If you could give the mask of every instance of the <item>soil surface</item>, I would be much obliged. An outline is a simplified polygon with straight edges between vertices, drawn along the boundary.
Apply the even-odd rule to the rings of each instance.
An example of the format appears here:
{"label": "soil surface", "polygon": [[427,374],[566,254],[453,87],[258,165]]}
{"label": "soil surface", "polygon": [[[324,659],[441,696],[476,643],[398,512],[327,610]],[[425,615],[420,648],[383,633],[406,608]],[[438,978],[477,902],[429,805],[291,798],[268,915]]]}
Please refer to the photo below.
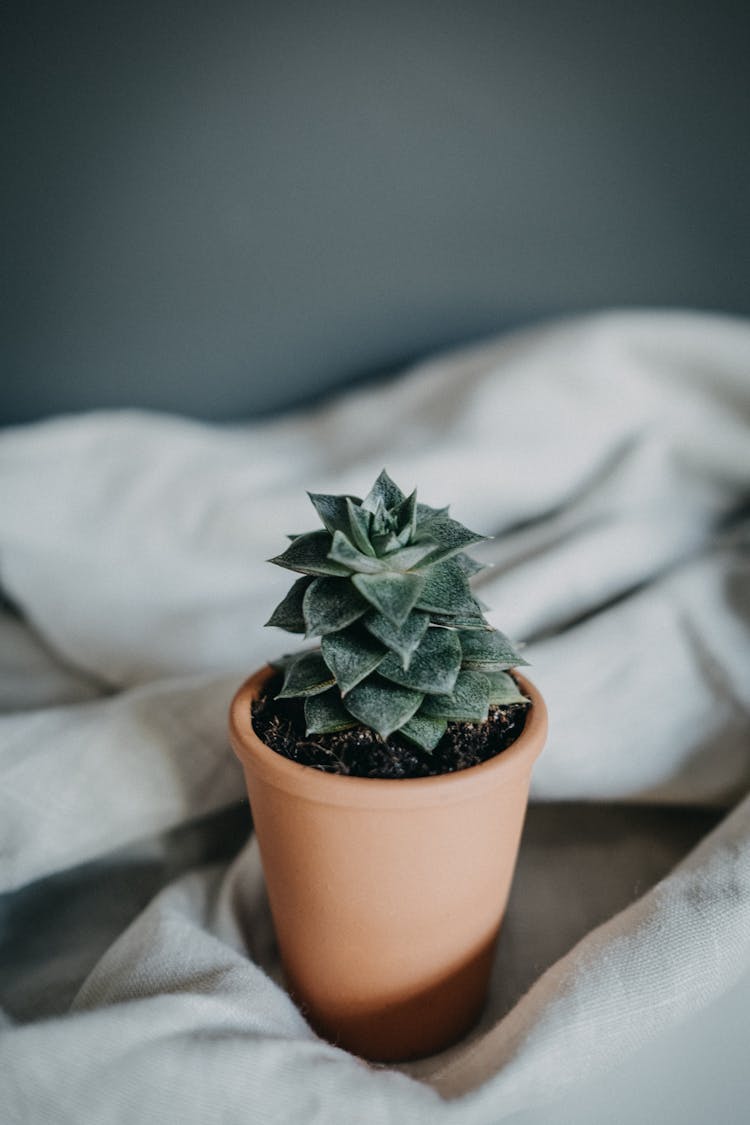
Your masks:
{"label": "soil surface", "polygon": [[268,682],[265,692],[253,706],[252,721],[256,733],[271,749],[292,760],[327,772],[369,778],[417,778],[453,772],[471,767],[494,757],[518,738],[522,731],[530,704],[523,703],[502,707],[492,706],[487,721],[473,723],[449,723],[445,734],[432,753],[425,752],[397,733],[391,734],[387,742],[369,728],[359,725],[343,732],[306,736],[303,704],[301,700],[276,700],[272,697],[280,689],[281,677],[275,677]]}

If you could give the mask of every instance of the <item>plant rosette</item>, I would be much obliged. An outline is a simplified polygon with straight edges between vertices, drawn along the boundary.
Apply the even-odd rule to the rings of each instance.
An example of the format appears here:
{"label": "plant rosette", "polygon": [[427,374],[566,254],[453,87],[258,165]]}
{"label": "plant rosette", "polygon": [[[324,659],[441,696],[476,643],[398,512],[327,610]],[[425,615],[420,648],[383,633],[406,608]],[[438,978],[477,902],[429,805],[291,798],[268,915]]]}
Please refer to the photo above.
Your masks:
{"label": "plant rosette", "polygon": [[[532,766],[544,745],[547,724],[544,700],[530,681],[514,669],[526,663],[508,639],[488,624],[468,580],[482,569],[464,550],[484,538],[451,519],[446,509],[434,509],[401,492],[383,471],[366,498],[310,494],[324,529],[297,536],[273,562],[301,574],[267,624],[321,639],[319,648],[288,656],[254,674],[236,693],[230,712],[230,741],[243,767],[281,958],[290,992],[313,1027],[328,1040],[374,1062],[404,1061],[430,1055],[456,1042],[479,1018],[486,995],[495,943],[509,895],[527,803]],[[276,707],[284,730],[325,753],[312,766],[258,736],[252,716]],[[431,765],[457,737],[482,747],[475,764],[459,761],[438,772]],[[405,754],[417,773],[374,776],[369,751],[377,762]],[[507,712],[524,712],[513,742],[492,744]],[[326,741],[335,740],[337,755],[325,757]],[[357,771],[358,753],[367,765]]]}

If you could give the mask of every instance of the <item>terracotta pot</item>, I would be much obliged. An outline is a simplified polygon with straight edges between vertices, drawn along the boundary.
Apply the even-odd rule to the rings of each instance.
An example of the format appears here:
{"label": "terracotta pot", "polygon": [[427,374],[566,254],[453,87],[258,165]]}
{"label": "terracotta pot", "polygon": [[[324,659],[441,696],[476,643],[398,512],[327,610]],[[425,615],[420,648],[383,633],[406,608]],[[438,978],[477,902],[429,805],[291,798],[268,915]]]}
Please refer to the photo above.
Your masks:
{"label": "terracotta pot", "polygon": [[251,704],[272,672],[267,667],[250,678],[235,695],[230,712],[230,739],[243,767],[282,961],[290,992],[313,1027],[326,1039],[372,1061],[402,1061],[432,1054],[457,1041],[478,1019],[485,999],[496,938],[508,898],[527,803],[531,769],[544,744],[547,724],[544,701],[532,684],[518,676],[533,704],[520,738],[492,760],[456,773],[410,780],[363,779],[330,774],[293,762],[273,751],[256,736],[251,723]]}

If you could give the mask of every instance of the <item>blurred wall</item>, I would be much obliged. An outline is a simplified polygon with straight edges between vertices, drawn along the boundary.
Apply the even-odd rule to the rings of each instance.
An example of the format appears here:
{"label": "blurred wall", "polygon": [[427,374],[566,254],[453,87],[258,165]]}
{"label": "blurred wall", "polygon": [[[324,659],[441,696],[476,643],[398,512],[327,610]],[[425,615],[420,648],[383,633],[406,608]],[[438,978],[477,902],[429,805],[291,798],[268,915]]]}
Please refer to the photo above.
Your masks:
{"label": "blurred wall", "polygon": [[750,77],[750,9],[746,3],[573,2],[396,0],[366,3],[269,2],[15,3],[5,3],[2,18],[3,175],[1,216],[5,288],[0,312],[3,422],[23,420],[62,410],[134,404],[223,419],[274,409],[442,346],[551,313],[617,304],[696,306],[750,312]]}

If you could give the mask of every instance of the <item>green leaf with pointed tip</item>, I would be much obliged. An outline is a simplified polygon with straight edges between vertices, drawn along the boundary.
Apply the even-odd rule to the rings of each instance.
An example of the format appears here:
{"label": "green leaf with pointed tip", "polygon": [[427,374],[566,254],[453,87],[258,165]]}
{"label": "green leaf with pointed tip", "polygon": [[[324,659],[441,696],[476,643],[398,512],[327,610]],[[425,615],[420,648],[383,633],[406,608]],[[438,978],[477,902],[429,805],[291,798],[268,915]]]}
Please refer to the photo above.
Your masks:
{"label": "green leaf with pointed tip", "polygon": [[434,545],[424,543],[407,546],[382,555],[382,561],[391,570],[402,572],[420,569],[420,564],[424,564],[425,559],[432,553]]}
{"label": "green leaf with pointed tip", "polygon": [[427,570],[425,584],[418,601],[417,608],[442,614],[453,615],[464,613],[471,615],[476,614],[476,603],[471,592],[466,576],[453,559],[434,564]]}
{"label": "green leaf with pointed tip", "polygon": [[432,753],[442,738],[447,728],[447,720],[431,718],[419,711],[399,729],[399,733],[428,753]]}
{"label": "green leaf with pointed tip", "polygon": [[360,503],[359,498],[346,495],[317,494],[308,492],[309,497],[326,529],[332,534],[337,530],[348,531],[348,512],[347,501]]}
{"label": "green leaf with pointed tip", "polygon": [[387,654],[386,648],[377,642],[371,634],[359,624],[337,633],[322,638],[322,652],[328,666],[334,674],[339,688],[343,696],[369,675],[375,671]]}
{"label": "green leaf with pointed tip", "polygon": [[[374,504],[371,511],[372,519],[372,524],[371,526],[373,534],[381,534],[387,531],[393,531],[392,523],[393,522],[385,507],[384,502],[379,497]],[[370,509],[362,508],[366,511]]]}
{"label": "green leaf with pointed tip", "polygon": [[319,652],[310,652],[299,655],[297,659],[288,665],[282,687],[276,698],[290,698],[301,697],[318,694],[330,688],[335,682],[334,676]]}
{"label": "green leaf with pointed tip", "polygon": [[426,523],[430,520],[436,517],[447,517],[449,512],[449,506],[437,508],[421,503],[417,503],[417,525],[420,526]]}
{"label": "green leaf with pointed tip", "polygon": [[392,480],[383,468],[368,495],[362,502],[362,506],[368,511],[375,513],[380,503],[387,511],[396,508],[402,504],[406,498],[403,492]]}
{"label": "green leaf with pointed tip", "polygon": [[338,690],[334,688],[322,694],[307,698],[304,705],[307,735],[329,733],[334,733],[352,728],[356,722],[342,704]]}
{"label": "green leaf with pointed tip", "polygon": [[513,677],[504,672],[491,671],[486,673],[490,688],[489,700],[491,704],[505,706],[517,703],[528,702],[528,697],[524,696]]}
{"label": "green leaf with pointed tip", "polygon": [[466,547],[485,540],[487,537],[466,528],[456,521],[446,516],[438,516],[419,526],[417,541],[421,540],[422,536],[428,536],[432,539],[436,540],[439,546],[434,552],[433,561],[437,562],[448,558],[462,551]]}
{"label": "green leaf with pointed tip", "polygon": [[306,576],[296,580],[283,600],[274,610],[266,625],[278,627],[293,633],[306,633],[306,626],[303,611],[303,601],[306,590],[315,581],[312,577]]}
{"label": "green leaf with pointed tip", "polygon": [[429,625],[429,615],[412,611],[400,627],[395,625],[387,618],[376,611],[373,611],[363,619],[364,626],[389,649],[398,655],[404,669],[408,668],[412,656],[423,637]]}
{"label": "green leaf with pointed tip", "polygon": [[349,576],[350,568],[328,558],[331,545],[331,535],[326,531],[322,530],[298,536],[290,545],[284,553],[268,561],[280,566],[300,573],[318,576]]}
{"label": "green leaf with pointed tip", "polygon": [[424,712],[427,716],[461,722],[483,721],[487,719],[489,707],[490,684],[487,675],[474,671],[461,671],[458,676],[453,691],[450,695],[425,696]]}
{"label": "green leaf with pointed tip", "polygon": [[403,686],[434,695],[452,693],[461,665],[461,645],[458,635],[454,632],[442,629],[428,629],[421,643],[413,655],[408,670],[404,670],[398,655],[389,652],[378,669],[380,675]]}
{"label": "green leaf with pointed tip", "polygon": [[490,631],[491,627],[481,614],[477,604],[475,612],[466,614],[446,615],[431,613],[431,620],[432,624],[445,628],[467,630],[479,630]]}
{"label": "green leaf with pointed tip", "polygon": [[332,544],[329,553],[329,558],[348,568],[349,572],[353,571],[366,574],[373,574],[382,572],[385,568],[385,564],[379,559],[365,554],[357,549],[343,532],[337,530],[333,536]]}
{"label": "green leaf with pointed tip", "polygon": [[423,696],[421,692],[410,690],[381,679],[375,674],[354,688],[346,697],[346,706],[350,713],[361,722],[385,738],[399,728],[415,714],[422,702]]}
{"label": "green leaf with pointed tip", "polygon": [[464,668],[482,671],[503,671],[513,666],[526,665],[527,661],[520,657],[507,637],[499,631],[494,629],[488,632],[468,631],[460,633],[460,638],[463,655],[462,664]]}
{"label": "green leaf with pointed tip", "polygon": [[358,505],[353,504],[347,497],[347,512],[349,527],[349,537],[354,545],[365,554],[374,555],[375,553],[369,538],[372,520],[371,514]]}
{"label": "green leaf with pointed tip", "polygon": [[407,545],[415,534],[417,526],[417,490],[415,489],[403,502],[396,511],[397,523],[397,535],[399,540],[403,545]]}
{"label": "green leaf with pointed tip", "polygon": [[401,545],[396,535],[393,532],[387,531],[380,534],[372,534],[371,541],[376,554],[379,557],[385,556],[389,552],[393,552],[399,549]]}
{"label": "green leaf with pointed tip", "polygon": [[397,626],[402,625],[415,605],[425,584],[425,579],[422,575],[410,574],[381,573],[383,574],[355,574],[352,581],[360,593],[369,601],[372,606]]}
{"label": "green leaf with pointed tip", "polygon": [[469,578],[487,569],[488,564],[479,562],[469,555],[462,552],[454,556],[454,560],[461,569],[464,574]]}
{"label": "green leaf with pointed tip", "polygon": [[370,609],[369,603],[358,593],[349,578],[316,578],[303,595],[302,610],[307,636],[324,635],[342,629],[350,625]]}

